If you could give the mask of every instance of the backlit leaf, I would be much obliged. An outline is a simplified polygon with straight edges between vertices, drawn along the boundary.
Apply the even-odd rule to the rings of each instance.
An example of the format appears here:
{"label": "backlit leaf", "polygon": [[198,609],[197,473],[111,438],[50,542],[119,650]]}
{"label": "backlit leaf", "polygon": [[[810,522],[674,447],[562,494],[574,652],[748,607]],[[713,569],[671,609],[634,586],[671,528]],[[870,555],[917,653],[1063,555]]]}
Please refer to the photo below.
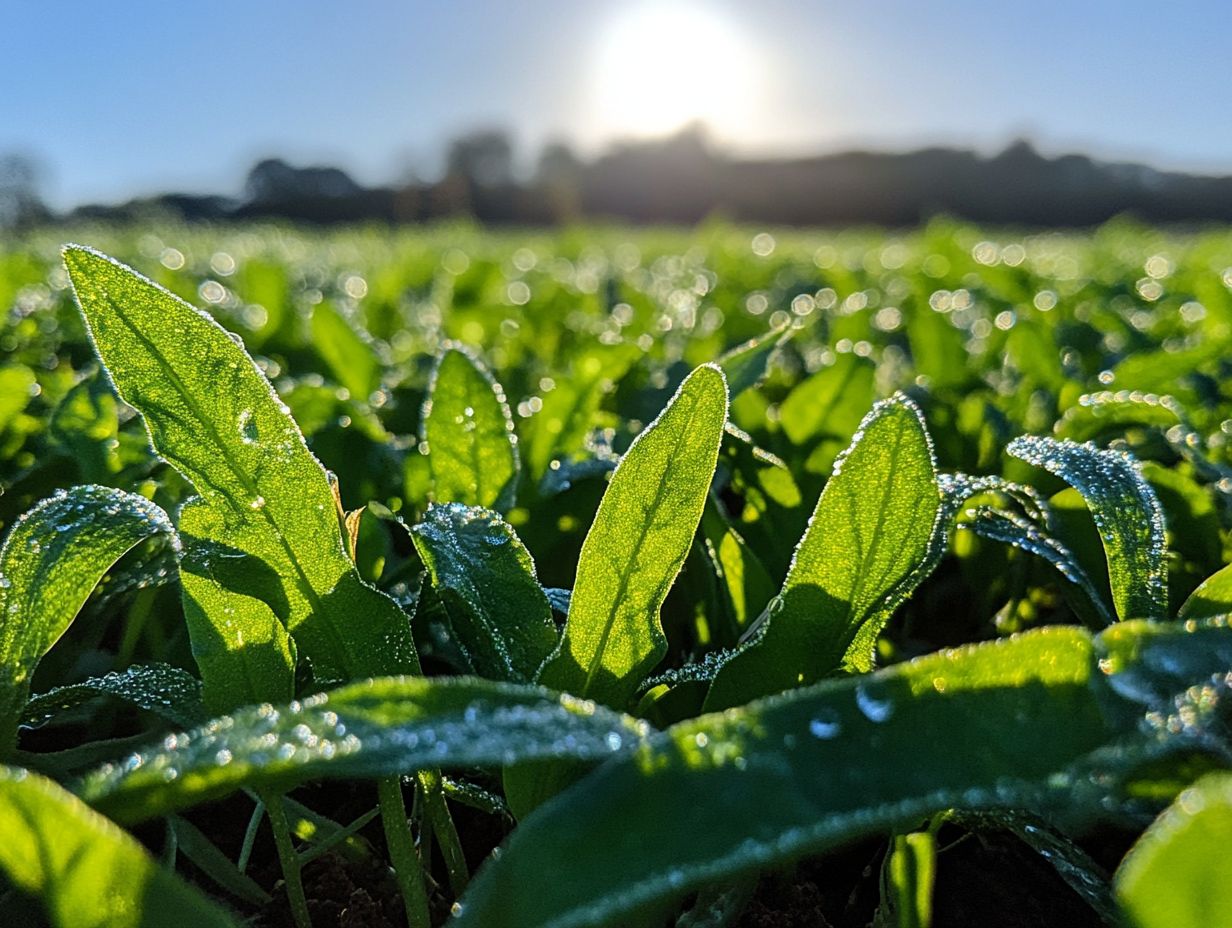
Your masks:
{"label": "backlit leaf", "polygon": [[196,890],[159,866],[136,840],[51,781],[31,772],[0,766],[0,871],[16,888],[40,896],[53,928],[165,928],[174,924],[204,928],[234,928],[239,923]]}
{"label": "backlit leaf", "polygon": [[768,610],[758,639],[724,666],[715,680],[707,700],[708,708],[720,708],[817,680],[843,665],[859,671],[870,669],[876,637],[892,613],[921,580],[920,570],[930,559],[934,538],[942,530],[942,501],[929,438],[917,407],[903,395],[877,404],[863,422],[821,494],[809,526],[799,543],[780,595]]}
{"label": "backlit leaf", "polygon": [[[307,448],[302,435],[272,387],[242,347],[211,318],[126,267],[89,249],[70,245],[64,259],[94,346],[121,396],[143,415],[155,449],[192,483],[212,511],[212,524],[223,527],[211,539],[266,570],[271,587],[242,593],[261,596],[294,638],[321,678],[337,678],[414,670],[418,666],[406,616],[390,599],[362,582],[346,552],[333,495],[324,470]],[[224,626],[225,615],[209,614],[209,621]]]}
{"label": "backlit leaf", "polygon": [[428,445],[435,500],[439,503],[453,502],[505,511],[513,505],[520,465],[512,418],[503,390],[477,358],[461,347],[453,346],[445,350],[439,358],[433,374],[423,418],[423,438]]}
{"label": "backlit leaf", "polygon": [[727,413],[727,388],[720,369],[704,364],[689,375],[658,418],[637,437],[617,466],[581,550],[563,640],[540,674],[542,684],[621,708],[634,693],[643,676],[663,657],[667,644],[659,623],[659,610],[687,554],[700,519],[713,474]]}

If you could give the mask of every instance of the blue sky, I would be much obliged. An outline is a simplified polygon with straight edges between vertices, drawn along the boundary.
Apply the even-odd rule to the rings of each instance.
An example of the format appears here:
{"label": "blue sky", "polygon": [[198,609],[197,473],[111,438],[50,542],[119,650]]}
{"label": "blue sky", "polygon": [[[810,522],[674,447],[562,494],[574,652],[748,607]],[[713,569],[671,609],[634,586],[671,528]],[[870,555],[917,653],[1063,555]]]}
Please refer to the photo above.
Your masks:
{"label": "blue sky", "polygon": [[[162,190],[236,191],[255,158],[278,153],[298,162],[336,162],[369,183],[433,172],[445,137],[474,127],[507,126],[528,162],[546,137],[568,137],[585,153],[613,138],[659,131],[695,104],[724,146],[749,152],[813,152],[853,145],[888,147],[937,143],[995,149],[1017,135],[1028,134],[1046,151],[1080,150],[1188,169],[1232,173],[1232,70],[1227,51],[1226,6],[1213,0],[1171,3],[1040,0],[1033,3],[786,0],[440,0],[236,0],[97,3],[5,0],[0,29],[0,152],[23,150],[46,163],[46,195],[57,207]],[[666,108],[644,97],[656,89],[675,92]]]}

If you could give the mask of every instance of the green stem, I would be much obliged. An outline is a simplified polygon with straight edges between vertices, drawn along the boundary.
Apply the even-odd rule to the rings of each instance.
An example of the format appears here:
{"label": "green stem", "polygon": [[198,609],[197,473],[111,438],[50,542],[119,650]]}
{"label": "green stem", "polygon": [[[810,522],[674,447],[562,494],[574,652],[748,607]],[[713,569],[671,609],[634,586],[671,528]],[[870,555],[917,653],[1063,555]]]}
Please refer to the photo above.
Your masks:
{"label": "green stem", "polygon": [[428,900],[423,871],[409,826],[399,778],[383,778],[378,781],[378,801],[389,854],[404,902],[409,928],[430,928],[431,923]]}
{"label": "green stem", "polygon": [[458,834],[444,797],[442,777],[439,770],[420,771],[417,777],[422,792],[425,814],[439,843],[447,871],[451,890],[455,897],[460,897],[468,884],[469,872]]}
{"label": "green stem", "polygon": [[260,824],[265,814],[265,804],[259,797],[255,803],[254,809],[252,814],[243,839],[239,856],[237,862],[237,867],[241,873],[246,872],[255,842]]}
{"label": "green stem", "polygon": [[272,829],[279,858],[283,873],[293,920],[297,928],[313,928],[303,887],[301,873],[301,863],[291,841],[290,826],[281,795],[268,794],[262,797]]}

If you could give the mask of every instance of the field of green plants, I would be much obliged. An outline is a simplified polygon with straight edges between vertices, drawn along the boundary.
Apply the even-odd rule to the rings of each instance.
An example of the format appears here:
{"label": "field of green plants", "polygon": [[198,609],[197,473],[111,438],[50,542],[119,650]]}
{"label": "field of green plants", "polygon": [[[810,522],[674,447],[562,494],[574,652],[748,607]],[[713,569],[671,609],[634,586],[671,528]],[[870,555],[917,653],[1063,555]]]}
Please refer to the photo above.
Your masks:
{"label": "field of green plants", "polygon": [[1165,232],[1120,221],[1085,234],[1010,233],[939,222],[912,233],[767,231],[712,224],[687,232],[587,227],[552,233],[482,231],[470,226],[318,232],[271,226],[52,229],[0,245],[0,925],[549,928],[1091,926],[1194,928],[1232,924],[1232,567],[1232,231]]}

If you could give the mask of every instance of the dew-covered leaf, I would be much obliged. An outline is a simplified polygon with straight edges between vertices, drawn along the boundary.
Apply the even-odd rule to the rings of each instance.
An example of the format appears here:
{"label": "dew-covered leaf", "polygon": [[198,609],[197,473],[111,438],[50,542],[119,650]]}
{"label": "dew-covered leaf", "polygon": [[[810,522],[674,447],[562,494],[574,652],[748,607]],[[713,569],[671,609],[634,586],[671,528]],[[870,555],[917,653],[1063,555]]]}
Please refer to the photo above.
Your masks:
{"label": "dew-covered leaf", "polygon": [[244,787],[286,789],[310,779],[397,776],[428,768],[498,767],[525,761],[565,758],[590,762],[632,751],[647,735],[646,724],[582,700],[536,687],[464,678],[390,677],[355,683],[287,706],[249,706],[87,774],[74,788],[89,804],[120,821],[140,821],[216,798]]}
{"label": "dew-covered leaf", "polygon": [[942,501],[929,438],[920,411],[907,397],[900,395],[876,405],[865,419],[820,496],[809,526],[798,545],[781,592],[770,608],[755,642],[728,662],[715,679],[706,706],[717,709],[814,681],[844,665],[856,670],[870,669],[876,637],[895,609],[923,579],[920,568],[929,562],[936,535],[944,531]]}
{"label": "dew-covered leaf", "polygon": [[81,682],[58,687],[30,698],[21,714],[21,726],[33,728],[41,726],[59,714],[101,697],[115,698],[156,714],[179,727],[186,728],[200,723],[207,718],[200,681],[185,670],[161,663],[132,665],[125,670],[87,679]]}
{"label": "dew-covered leaf", "polygon": [[736,346],[723,354],[716,362],[726,377],[730,395],[732,399],[754,386],[764,377],[774,354],[795,332],[786,326],[780,326]]}
{"label": "dew-covered leaf", "polygon": [[1232,859],[1227,851],[1232,845],[1232,773],[1210,773],[1182,792],[1176,800],[1141,836],[1116,874],[1116,894],[1132,928],[1205,928],[1228,924],[1232,913]]}
{"label": "dew-covered leaf", "polygon": [[615,707],[623,707],[647,672],[664,656],[666,645],[658,612],[688,553],[710,488],[727,414],[727,386],[719,368],[704,364],[688,376],[658,418],[635,439],[613,475],[582,547],[565,630],[560,645],[541,671],[540,683]]}
{"label": "dew-covered leaf", "polygon": [[453,503],[431,506],[421,522],[412,527],[413,541],[445,606],[455,639],[466,653],[471,664],[481,676],[513,682],[530,682],[557,642],[557,632],[548,598],[537,581],[532,558],[512,528],[493,510]]}
{"label": "dew-covered leaf", "polygon": [[171,925],[190,925],[202,928],[236,928],[238,922],[196,890],[159,866],[135,839],[51,781],[30,772],[10,767],[0,767],[0,870],[13,886],[40,897],[49,921],[54,928],[164,928]]}
{"label": "dew-covered leaf", "polygon": [[[857,837],[917,826],[922,819],[945,809],[1032,808],[1059,824],[1084,825],[1094,816],[1135,808],[1125,789],[1138,763],[1221,736],[1215,705],[1177,707],[1183,694],[1225,672],[1232,657],[1232,629],[1129,622],[1114,626],[1097,638],[1075,628],[1055,627],[927,656],[868,675],[844,678],[675,725],[650,739],[629,756],[613,759],[523,820],[500,853],[481,869],[462,902],[457,928],[535,925],[547,928],[618,925],[635,908],[828,849]],[[561,860],[569,861],[568,880],[560,877]]]}
{"label": "dew-covered leaf", "polygon": [[[211,318],[124,266],[89,249],[71,245],[65,252],[65,262],[93,344],[120,395],[143,415],[155,449],[191,482],[212,512],[213,537],[205,538],[251,560],[270,580],[260,588],[235,591],[267,602],[323,679],[412,671],[418,666],[406,615],[389,598],[363,583],[346,552],[334,498],[324,469],[308,449],[289,411],[244,349]],[[210,612],[208,620],[222,627],[226,616]]]}
{"label": "dew-covered leaf", "polygon": [[31,676],[40,660],[67,629],[98,582],[121,556],[152,534],[176,535],[164,511],[141,496],[106,487],[87,485],[63,491],[37,504],[15,522],[0,549],[0,757],[6,756],[14,747],[17,723],[28,696]]}
{"label": "dew-covered leaf", "polygon": [[1012,441],[1006,451],[1063,479],[1082,495],[1098,528],[1107,559],[1115,610],[1120,619],[1167,616],[1166,550],[1163,510],[1154,492],[1142,476],[1135,460],[1126,453],[1099,449],[1089,445],[1025,435]]}
{"label": "dew-covered leaf", "polygon": [[502,388],[474,355],[459,346],[451,346],[440,355],[434,370],[424,411],[422,436],[427,445],[435,499],[439,503],[453,502],[505,511],[513,505],[520,466],[511,413]]}

